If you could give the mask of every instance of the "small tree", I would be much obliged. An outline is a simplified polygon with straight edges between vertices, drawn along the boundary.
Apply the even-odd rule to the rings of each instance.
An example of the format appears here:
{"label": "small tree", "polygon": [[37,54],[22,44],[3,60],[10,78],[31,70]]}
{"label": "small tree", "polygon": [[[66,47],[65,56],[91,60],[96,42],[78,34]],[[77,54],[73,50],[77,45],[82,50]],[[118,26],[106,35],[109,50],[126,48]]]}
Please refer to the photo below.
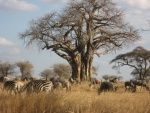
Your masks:
{"label": "small tree", "polygon": [[21,62],[17,62],[16,65],[19,67],[21,74],[22,77],[31,77],[33,72],[33,67],[32,63],[31,63],[28,61],[19,61]]}
{"label": "small tree", "polygon": [[[135,78],[140,79],[139,76],[139,72],[135,69],[131,72],[131,76],[132,74],[134,78],[135,76]],[[145,78],[150,77],[150,68],[145,75]],[[144,68],[142,71],[142,76],[144,73]]]}
{"label": "small tree", "polygon": [[110,63],[115,63],[113,67],[113,68],[117,69],[123,66],[128,66],[133,68],[134,69],[133,71],[135,72],[135,69],[139,77],[139,79],[143,79],[149,74],[147,74],[150,69],[150,51],[145,49],[142,47],[138,47],[136,48],[132,51],[124,54],[121,54],[115,57]]}
{"label": "small tree", "polygon": [[103,75],[102,78],[107,81],[108,80],[110,76],[108,75]]}
{"label": "small tree", "polygon": [[9,62],[0,62],[0,75],[4,77],[7,77],[9,75],[11,76],[15,73],[14,68],[15,70],[15,65]]}
{"label": "small tree", "polygon": [[53,69],[46,69],[42,71],[40,75],[41,76],[45,78],[47,80],[55,75]]}
{"label": "small tree", "polygon": [[54,64],[53,67],[54,73],[56,73],[56,75],[60,76],[58,77],[62,77],[66,78],[70,77],[71,69],[72,68],[68,65],[61,63],[57,64]]}
{"label": "small tree", "polygon": [[105,80],[113,79],[114,78],[118,78],[116,79],[120,80],[124,78],[122,76],[112,75],[104,75],[101,77]]}

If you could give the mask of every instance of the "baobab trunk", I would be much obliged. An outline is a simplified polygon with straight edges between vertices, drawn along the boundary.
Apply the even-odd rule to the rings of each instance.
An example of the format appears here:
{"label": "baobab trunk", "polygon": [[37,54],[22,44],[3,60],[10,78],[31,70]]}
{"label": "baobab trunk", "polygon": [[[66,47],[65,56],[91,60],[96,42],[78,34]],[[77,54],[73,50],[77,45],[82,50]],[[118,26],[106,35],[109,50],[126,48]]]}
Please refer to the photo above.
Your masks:
{"label": "baobab trunk", "polygon": [[93,59],[93,55],[95,54],[91,53],[93,54],[88,54],[87,57],[86,61],[87,59],[86,63],[87,61],[86,66],[86,72],[87,80],[91,80],[93,71],[92,65]]}
{"label": "baobab trunk", "polygon": [[71,64],[72,70],[72,78],[76,79],[77,78],[80,82],[80,65],[73,64],[72,66]]}

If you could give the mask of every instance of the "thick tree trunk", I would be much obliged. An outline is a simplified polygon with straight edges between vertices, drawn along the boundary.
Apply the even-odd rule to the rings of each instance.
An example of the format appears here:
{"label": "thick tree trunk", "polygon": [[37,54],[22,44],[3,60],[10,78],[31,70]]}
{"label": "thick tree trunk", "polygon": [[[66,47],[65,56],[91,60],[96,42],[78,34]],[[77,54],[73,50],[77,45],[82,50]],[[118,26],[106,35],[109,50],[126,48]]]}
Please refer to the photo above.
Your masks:
{"label": "thick tree trunk", "polygon": [[93,56],[94,55],[90,56],[88,63],[89,61],[89,79],[91,80],[93,72],[93,65],[92,64],[93,60]]}
{"label": "thick tree trunk", "polygon": [[85,81],[86,80],[85,71],[85,65],[83,61],[81,64],[81,70],[80,77],[81,81]]}
{"label": "thick tree trunk", "polygon": [[80,65],[74,64],[71,65],[72,69],[72,78],[74,79],[78,78],[76,79],[80,80]]}
{"label": "thick tree trunk", "polygon": [[86,60],[87,64],[87,69],[86,70],[88,79],[86,80],[91,80],[92,76],[93,70],[92,66],[93,58],[94,53],[91,51],[90,52],[87,56],[87,62]]}
{"label": "thick tree trunk", "polygon": [[77,57],[73,58],[73,60],[69,61],[69,63],[72,69],[72,78],[74,79],[78,79],[80,82],[81,78],[80,80],[81,75],[80,77],[81,69],[81,55],[80,54],[76,55],[73,55]]}
{"label": "thick tree trunk", "polygon": [[81,81],[83,81],[87,80],[86,73],[85,74],[86,69],[85,71],[86,67],[85,56],[85,46],[84,49],[81,53],[81,71],[80,75]]}

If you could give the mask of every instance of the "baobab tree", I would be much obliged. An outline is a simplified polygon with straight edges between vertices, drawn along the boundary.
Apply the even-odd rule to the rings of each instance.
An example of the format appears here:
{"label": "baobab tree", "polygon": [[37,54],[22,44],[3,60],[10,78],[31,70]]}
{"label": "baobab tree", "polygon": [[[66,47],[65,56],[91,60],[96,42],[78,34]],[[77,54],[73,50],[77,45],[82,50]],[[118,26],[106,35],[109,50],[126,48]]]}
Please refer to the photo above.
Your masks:
{"label": "baobab tree", "polygon": [[110,63],[114,63],[114,64],[113,68],[117,69],[123,66],[128,66],[132,68],[133,68],[134,74],[136,73],[139,77],[139,79],[144,79],[147,75],[149,73],[150,67],[150,51],[145,49],[142,47],[136,47],[133,51],[123,54],[121,54],[117,56],[113,59],[112,59]]}
{"label": "baobab tree", "polygon": [[112,0],[82,0],[78,1],[74,0],[69,2],[65,8],[59,13],[51,13],[47,14],[40,18],[32,20],[28,29],[24,32],[20,34],[20,39],[24,40],[27,46],[34,45],[32,44],[37,44],[37,47],[41,50],[45,49],[53,51],[62,58],[68,61],[69,65],[71,66],[72,72],[72,77],[77,78],[82,80],[85,79],[90,79],[92,76],[92,66],[94,55],[95,53],[98,57],[102,54],[105,54],[109,52],[115,51],[120,48],[121,48],[127,44],[131,44],[140,39],[140,36],[135,28],[124,21],[124,12],[120,9],[117,6]]}

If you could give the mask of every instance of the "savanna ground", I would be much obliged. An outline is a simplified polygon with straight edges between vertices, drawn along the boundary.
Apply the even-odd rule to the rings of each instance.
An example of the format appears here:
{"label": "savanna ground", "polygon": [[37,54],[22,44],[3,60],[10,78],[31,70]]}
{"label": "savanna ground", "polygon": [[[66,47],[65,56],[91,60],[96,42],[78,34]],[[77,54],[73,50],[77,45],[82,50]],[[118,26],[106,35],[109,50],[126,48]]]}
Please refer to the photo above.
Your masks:
{"label": "savanna ground", "polygon": [[2,92],[2,90],[0,90],[0,113],[150,113],[150,95],[146,90],[138,88],[137,92],[136,93],[126,92],[124,90],[124,83],[118,83],[119,89],[116,93],[112,92],[108,92],[100,94],[99,96],[97,90],[98,86],[95,86],[90,90],[87,82],[83,82],[81,85],[73,86],[72,87],[72,91],[66,93],[65,89],[64,88],[62,92],[56,91],[52,92],[54,93],[47,94],[43,93],[30,95],[21,94],[23,95],[12,95],[5,93],[7,92]]}

